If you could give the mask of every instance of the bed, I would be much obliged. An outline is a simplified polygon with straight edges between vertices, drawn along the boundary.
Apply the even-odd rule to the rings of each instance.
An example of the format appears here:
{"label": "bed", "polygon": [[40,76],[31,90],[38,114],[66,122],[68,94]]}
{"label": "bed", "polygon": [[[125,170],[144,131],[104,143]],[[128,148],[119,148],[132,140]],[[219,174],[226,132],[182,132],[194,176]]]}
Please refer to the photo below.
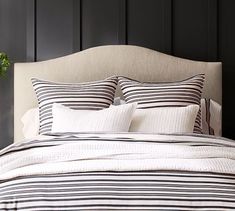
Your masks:
{"label": "bed", "polygon": [[[21,116],[29,109],[38,105],[30,79],[36,77],[42,79],[65,83],[73,83],[99,80],[115,75],[123,76],[137,80],[153,82],[176,81],[199,74],[205,74],[205,83],[202,96],[222,103],[222,63],[201,62],[178,58],[141,47],[116,45],[97,47],[56,59],[33,63],[15,63],[14,82],[15,95],[14,114],[14,144],[0,151],[0,210],[7,210],[235,210],[235,142],[229,139],[208,135],[189,133],[169,133],[119,132],[76,132],[52,133],[38,136],[31,139],[23,140]],[[116,96],[121,96],[121,90],[116,90]]]}

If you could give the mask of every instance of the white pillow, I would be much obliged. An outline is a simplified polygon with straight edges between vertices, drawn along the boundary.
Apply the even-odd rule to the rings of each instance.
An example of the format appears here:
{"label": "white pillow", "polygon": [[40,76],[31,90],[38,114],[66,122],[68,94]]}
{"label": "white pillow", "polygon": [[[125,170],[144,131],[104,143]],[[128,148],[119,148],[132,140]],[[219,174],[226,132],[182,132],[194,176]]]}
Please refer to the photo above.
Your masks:
{"label": "white pillow", "polygon": [[[154,108],[152,109],[137,109],[134,114],[133,120],[130,127],[130,131],[133,132],[156,132],[158,131],[153,129],[150,131],[150,127],[153,127],[152,123],[147,123],[149,122],[153,112],[154,114],[152,115],[157,115],[155,110],[163,109],[164,108]],[[38,108],[33,108],[29,110],[23,115],[23,116],[21,120],[24,126],[23,129],[23,133],[25,138],[32,138],[39,135],[39,112]],[[173,110],[177,109],[174,107],[168,107],[170,108],[165,108],[164,109],[169,110],[173,109]],[[168,125],[162,133],[164,133],[170,126]],[[183,109],[188,107],[183,107],[181,108],[176,108],[179,109]],[[82,112],[87,112],[83,110],[82,110]],[[141,123],[142,120],[144,120],[145,121]],[[172,131],[168,131],[169,134]],[[146,116],[146,117],[143,116],[147,115]]]}
{"label": "white pillow", "polygon": [[60,104],[54,103],[52,107],[52,114],[53,118],[52,127],[52,133],[59,132],[128,132],[133,115],[137,105],[136,103],[121,105],[117,106],[113,106],[106,109],[96,111],[88,110],[74,110]]}
{"label": "white pillow", "polygon": [[192,133],[194,129],[195,120],[199,109],[199,105],[191,105],[186,107],[168,107],[158,108],[140,109],[136,109],[131,124],[130,128],[130,132],[135,132],[158,133]]}
{"label": "white pillow", "polygon": [[25,138],[32,138],[38,136],[39,132],[39,111],[38,106],[37,108],[33,108],[29,110],[25,113],[21,119],[21,121],[23,124],[23,134]]}
{"label": "white pillow", "polygon": [[[27,110],[21,119],[21,121],[23,124],[23,131],[22,131],[25,138],[31,138],[35,137],[39,135],[39,108],[37,107]],[[121,97],[116,97],[113,104],[116,105],[120,105],[125,103],[124,101],[119,98]]]}

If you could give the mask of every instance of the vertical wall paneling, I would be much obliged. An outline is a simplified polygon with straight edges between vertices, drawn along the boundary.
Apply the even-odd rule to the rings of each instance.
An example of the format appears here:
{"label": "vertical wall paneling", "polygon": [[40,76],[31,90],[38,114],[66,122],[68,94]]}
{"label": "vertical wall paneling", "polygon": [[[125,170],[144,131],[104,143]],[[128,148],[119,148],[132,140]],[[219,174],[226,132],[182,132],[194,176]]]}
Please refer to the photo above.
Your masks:
{"label": "vertical wall paneling", "polygon": [[207,40],[208,44],[207,45],[208,49],[207,54],[207,60],[210,61],[217,61],[218,59],[218,20],[218,13],[217,15],[218,7],[217,9],[218,4],[218,0],[208,0],[208,27]]}
{"label": "vertical wall paneling", "polygon": [[73,30],[74,24],[73,26],[74,15],[73,17],[74,1],[72,0],[37,0],[37,43],[37,60],[44,60],[61,56],[72,53],[74,48],[73,45]]}
{"label": "vertical wall paneling", "polygon": [[172,31],[173,37],[173,54],[175,55],[192,59],[207,61],[217,61],[217,55],[218,39],[217,35],[218,33],[218,29],[217,0],[179,0],[175,1],[172,1],[173,7],[172,5],[173,13],[172,11],[173,19],[172,17],[173,25]]}
{"label": "vertical wall paneling", "polygon": [[126,20],[127,16],[127,0],[119,0],[119,20],[118,37],[118,43],[121,44],[127,44],[127,18]]}
{"label": "vertical wall paneling", "polygon": [[73,0],[73,52],[77,52],[82,50],[82,46],[81,45],[82,41],[81,32],[81,15],[82,11],[81,10],[81,6],[82,0]]}
{"label": "vertical wall paneling", "polygon": [[208,0],[178,0],[173,2],[174,6],[173,7],[174,11],[173,12],[174,17],[172,18],[174,27],[173,47],[174,51],[174,55],[191,59],[202,60],[208,60]]}
{"label": "vertical wall paneling", "polygon": [[27,38],[26,43],[26,53],[27,61],[31,62],[36,61],[37,56],[36,55],[36,17],[36,0],[27,0],[27,6],[26,4],[27,11],[26,9],[27,14],[26,33]]}
{"label": "vertical wall paneling", "polygon": [[[0,50],[7,53],[12,63],[26,60],[26,1],[24,0],[17,1],[13,0],[0,0]],[[9,69],[5,78],[0,78],[0,149],[12,143],[13,139],[13,105],[14,101],[13,85],[13,80],[14,76],[13,71],[13,63]]]}
{"label": "vertical wall paneling", "polygon": [[219,3],[219,34],[219,58],[223,63],[223,135],[227,137],[235,139],[235,123],[234,125],[235,114],[234,110],[235,106],[234,92],[235,88],[235,27],[234,23],[235,17],[235,0],[228,0],[224,1],[220,0]]}
{"label": "vertical wall paneling", "polygon": [[128,7],[127,15],[127,19],[128,31],[127,35],[128,39],[128,44],[138,45],[150,48],[161,51],[167,53],[171,53],[171,22],[171,0],[149,0],[145,1],[141,0],[128,0],[127,9]]}
{"label": "vertical wall paneling", "polygon": [[163,22],[162,27],[163,27],[162,32],[162,43],[163,41],[162,51],[168,54],[172,54],[172,0],[163,0],[162,3],[162,12],[163,10],[162,18]]}
{"label": "vertical wall paneling", "polygon": [[128,0],[127,8],[128,8],[127,14],[128,36],[127,34],[128,40],[128,44],[144,46],[152,49],[157,50],[168,53],[171,51],[171,0],[145,0],[147,1],[139,0]]}
{"label": "vertical wall paneling", "polygon": [[97,1],[91,0],[83,0],[82,3],[82,45],[83,49],[88,49],[86,48],[102,45],[119,44],[118,32],[119,26],[119,0],[101,0]]}

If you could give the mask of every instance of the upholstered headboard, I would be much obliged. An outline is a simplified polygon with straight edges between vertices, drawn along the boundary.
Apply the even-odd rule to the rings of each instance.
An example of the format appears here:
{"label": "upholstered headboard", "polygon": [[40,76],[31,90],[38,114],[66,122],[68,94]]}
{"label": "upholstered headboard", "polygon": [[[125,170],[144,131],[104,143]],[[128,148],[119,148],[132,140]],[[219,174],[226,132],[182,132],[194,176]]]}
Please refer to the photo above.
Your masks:
{"label": "upholstered headboard", "polygon": [[155,81],[157,82],[181,80],[199,73],[205,73],[206,79],[203,95],[204,97],[211,98],[220,103],[222,102],[222,67],[221,63],[200,62],[183,59],[167,55],[156,51],[141,47],[126,45],[114,45],[110,46],[104,46],[92,48],[70,55],[46,61],[30,63],[16,63],[14,70],[14,136],[15,141],[19,141],[23,136],[21,118],[24,113],[29,109],[37,106],[37,101],[30,80],[33,77],[59,82],[81,82],[97,80],[113,75],[122,75],[143,81]]}

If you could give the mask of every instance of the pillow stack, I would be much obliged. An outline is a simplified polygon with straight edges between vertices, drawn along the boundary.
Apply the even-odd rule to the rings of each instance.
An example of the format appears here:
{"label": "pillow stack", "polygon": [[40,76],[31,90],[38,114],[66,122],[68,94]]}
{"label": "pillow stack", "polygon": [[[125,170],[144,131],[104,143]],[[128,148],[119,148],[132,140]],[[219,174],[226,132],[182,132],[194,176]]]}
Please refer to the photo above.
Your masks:
{"label": "pillow stack", "polygon": [[113,76],[104,80],[84,83],[58,83],[47,81],[45,81],[33,78],[32,82],[35,92],[37,96],[39,108],[39,134],[46,134],[51,132],[52,122],[52,106],[55,102],[69,107],[70,108],[78,110],[98,110],[102,109],[107,108],[113,103],[116,88],[118,81],[117,77]]}
{"label": "pillow stack", "polygon": [[[194,132],[201,133],[201,117],[200,104],[205,74],[200,74],[182,81],[166,83],[144,83],[128,78],[120,76],[120,77],[115,76],[99,81],[83,83],[57,83],[33,78],[32,83],[38,100],[39,108],[39,134],[45,134],[57,132],[119,132],[164,133],[190,133]],[[116,88],[119,82],[125,101],[125,105],[112,106],[114,99]],[[23,122],[30,118],[23,117]]]}
{"label": "pillow stack", "polygon": [[[194,76],[185,80],[177,82],[159,83],[144,83],[137,81],[124,77],[119,77],[119,83],[125,99],[126,103],[139,103],[137,108],[142,109],[156,108],[169,107],[182,107],[190,105],[196,105],[200,106],[202,92],[205,76],[203,73],[198,75]],[[194,128],[194,132],[201,133],[201,113],[200,108],[196,119]]]}

